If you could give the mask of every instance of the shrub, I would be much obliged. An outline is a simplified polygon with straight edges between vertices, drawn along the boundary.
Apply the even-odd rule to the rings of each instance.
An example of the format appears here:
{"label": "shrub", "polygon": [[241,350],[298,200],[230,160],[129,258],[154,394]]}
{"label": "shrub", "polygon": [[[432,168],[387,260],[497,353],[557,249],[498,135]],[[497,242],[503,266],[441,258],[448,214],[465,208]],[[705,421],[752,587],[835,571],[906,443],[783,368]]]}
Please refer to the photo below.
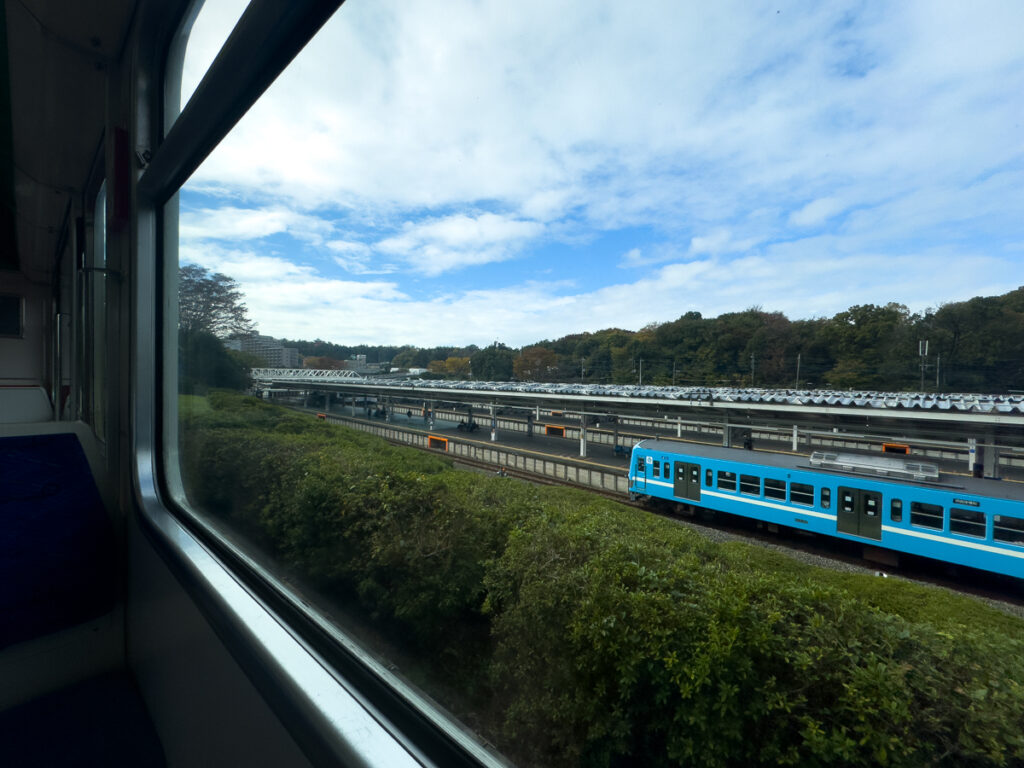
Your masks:
{"label": "shrub", "polygon": [[233,394],[213,392],[206,408],[192,397],[182,429],[183,472],[191,502],[238,525],[322,591],[358,602],[377,626],[436,663],[430,673],[477,701],[492,698],[497,720],[483,725],[511,757],[527,765],[648,766],[694,765],[1000,766],[1024,764],[1024,650],[1018,621],[969,600],[899,582],[823,571],[748,545],[715,545],[695,532],[589,494],[452,470],[448,461]]}

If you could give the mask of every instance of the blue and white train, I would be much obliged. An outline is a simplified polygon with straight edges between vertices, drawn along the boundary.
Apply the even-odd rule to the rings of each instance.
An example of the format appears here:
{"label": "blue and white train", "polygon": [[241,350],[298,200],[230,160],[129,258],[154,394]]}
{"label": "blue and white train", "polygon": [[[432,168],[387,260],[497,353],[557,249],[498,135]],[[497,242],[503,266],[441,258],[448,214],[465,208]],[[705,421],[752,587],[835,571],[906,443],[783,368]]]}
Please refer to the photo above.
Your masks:
{"label": "blue and white train", "polygon": [[878,456],[817,452],[807,457],[651,439],[634,445],[629,472],[630,496],[664,499],[688,507],[718,511],[959,565],[1024,578],[1024,486],[992,479],[940,475],[937,465],[907,457]]}

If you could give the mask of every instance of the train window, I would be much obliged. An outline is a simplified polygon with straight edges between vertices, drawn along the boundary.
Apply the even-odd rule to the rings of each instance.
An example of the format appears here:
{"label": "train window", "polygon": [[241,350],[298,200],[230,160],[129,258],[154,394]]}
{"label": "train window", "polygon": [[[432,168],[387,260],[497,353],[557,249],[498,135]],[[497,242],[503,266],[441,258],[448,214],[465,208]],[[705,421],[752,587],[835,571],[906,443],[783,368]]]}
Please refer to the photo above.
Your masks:
{"label": "train window", "polygon": [[786,500],[787,483],[784,481],[766,478],[764,481],[764,494],[766,498],[770,498],[782,500]]}
{"label": "train window", "polygon": [[790,502],[807,506],[813,506],[814,502],[814,488],[812,485],[797,483],[790,484]]}
{"label": "train window", "polygon": [[217,2],[201,2],[196,4],[193,16],[185,21],[180,32],[184,49],[181,53],[182,61],[180,69],[171,68],[170,75],[181,80],[177,83],[168,83],[165,130],[169,129],[180,112],[180,108],[186,105],[213,61],[249,4],[251,0],[217,0]]}
{"label": "train window", "polygon": [[761,493],[761,480],[758,476],[744,475],[740,475],[740,492],[746,494],[759,496]]}
{"label": "train window", "polygon": [[1000,541],[1017,544],[1024,544],[1024,519],[1005,515],[995,515],[993,521],[993,538]]}
{"label": "train window", "polygon": [[705,474],[705,486],[710,488],[713,484],[713,469],[706,469]]}
{"label": "train window", "polygon": [[841,489],[839,494],[840,498],[840,510],[845,513],[851,513],[855,511],[855,498],[853,492],[847,489]]}
{"label": "train window", "polygon": [[717,487],[720,489],[735,491],[737,486],[737,478],[736,473],[727,471],[719,471],[717,477]]}
{"label": "train window", "polygon": [[91,237],[87,242],[84,269],[80,276],[80,304],[83,314],[83,324],[87,324],[89,332],[81,335],[78,351],[82,361],[83,377],[79,406],[83,419],[91,425],[97,438],[102,441],[106,440],[106,420],[108,387],[106,383],[107,369],[107,284],[106,209],[106,182],[102,181],[98,190],[88,224],[92,226]]}
{"label": "train window", "polygon": [[981,538],[986,537],[986,521],[984,512],[976,510],[969,510],[953,507],[950,511],[950,532]]}
{"label": "train window", "polygon": [[897,498],[890,499],[890,519],[894,522],[902,522],[902,506],[903,508],[902,500]]}
{"label": "train window", "polygon": [[[408,670],[410,687],[462,715],[495,744],[513,732],[482,673],[456,644],[468,636],[482,657],[498,644],[482,629],[497,616],[483,603],[489,582],[455,583],[441,572],[458,541],[418,536],[437,503],[446,513],[464,509],[445,494],[485,482],[431,453],[398,460],[395,448],[373,447],[364,433],[393,434],[395,426],[352,409],[352,397],[383,397],[395,384],[321,386],[328,374],[428,376],[446,381],[442,396],[461,409],[480,396],[457,391],[469,380],[549,382],[566,376],[617,385],[672,380],[674,361],[605,328],[673,320],[682,291],[701,300],[691,308],[724,313],[711,329],[745,329],[749,320],[726,315],[743,289],[766,284],[749,258],[767,259],[785,280],[800,265],[843,261],[809,257],[847,228],[867,203],[850,199],[845,188],[823,198],[822,179],[844,178],[815,170],[792,183],[792,162],[781,162],[752,193],[745,172],[769,155],[785,156],[793,143],[781,135],[750,142],[752,105],[817,132],[804,146],[835,144],[836,121],[858,125],[875,112],[847,116],[831,97],[818,112],[791,95],[822,90],[781,87],[776,68],[817,69],[822,62],[816,37],[810,55],[792,44],[766,55],[758,14],[706,70],[685,60],[701,22],[666,23],[679,7],[577,2],[554,14],[537,14],[521,3],[461,2],[441,14],[429,3],[346,3],[299,52],[269,42],[277,61],[295,54],[273,82],[221,70],[241,50],[257,59],[259,42],[242,33],[289,3],[253,2],[222,57],[216,52],[248,4],[243,0],[208,2],[192,22],[175,95],[167,141],[130,147],[154,158],[139,178],[141,201],[167,201],[161,218],[139,223],[160,234],[162,269],[155,282],[169,291],[152,303],[164,357],[160,361],[164,481],[178,508],[262,567],[286,598],[289,586],[327,599],[315,609],[343,637],[360,638],[386,669]],[[502,553],[504,522],[517,536],[531,521],[497,522],[509,480],[497,492],[480,492],[463,506],[481,514],[481,528]],[[719,471],[718,489],[761,497],[761,477]],[[438,430],[456,428],[435,400],[386,408],[389,420],[403,424],[407,408],[434,412]],[[672,466],[639,454],[634,477],[670,479]],[[663,339],[680,354],[690,342],[689,320]],[[758,346],[757,383],[783,358]],[[790,303],[817,313],[814,284]],[[238,108],[205,121],[207,102],[219,100]],[[810,505],[815,488],[793,484],[791,499]],[[444,610],[476,622],[448,633]],[[287,406],[285,415],[248,396],[257,380],[263,399]],[[771,499],[785,499],[788,484],[771,480],[764,489]],[[546,390],[536,407],[558,407],[559,389]],[[685,486],[693,491],[702,467],[688,462]],[[568,347],[542,341],[587,332]],[[468,581],[489,572],[475,565],[458,573]],[[772,314],[751,310],[749,321],[775,323]],[[735,196],[724,205],[701,204],[721,192]],[[820,488],[820,509],[830,509],[830,489]],[[748,69],[733,55],[754,48]],[[745,88],[722,96],[721,85],[742,82]],[[332,4],[306,2],[303,16]],[[187,157],[160,161],[185,144]],[[714,28],[732,29],[730,10]],[[475,687],[455,691],[457,675]],[[793,258],[774,264],[779,247]],[[423,622],[407,633],[409,614]],[[366,411],[386,405],[366,399]]]}
{"label": "train window", "polygon": [[944,511],[942,506],[916,501],[911,503],[911,508],[910,521],[913,526],[924,527],[940,530],[944,529],[943,522]]}

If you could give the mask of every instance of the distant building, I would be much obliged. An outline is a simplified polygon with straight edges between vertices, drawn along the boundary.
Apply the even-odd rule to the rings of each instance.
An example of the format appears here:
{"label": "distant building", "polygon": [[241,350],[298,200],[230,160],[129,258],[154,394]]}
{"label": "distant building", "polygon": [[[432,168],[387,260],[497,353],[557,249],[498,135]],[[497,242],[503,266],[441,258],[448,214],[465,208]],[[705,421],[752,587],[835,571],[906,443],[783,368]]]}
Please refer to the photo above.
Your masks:
{"label": "distant building", "polygon": [[301,366],[301,358],[297,348],[283,347],[280,342],[272,337],[260,335],[256,335],[228,341],[224,343],[228,348],[251,354],[262,359],[269,368],[296,368]]}

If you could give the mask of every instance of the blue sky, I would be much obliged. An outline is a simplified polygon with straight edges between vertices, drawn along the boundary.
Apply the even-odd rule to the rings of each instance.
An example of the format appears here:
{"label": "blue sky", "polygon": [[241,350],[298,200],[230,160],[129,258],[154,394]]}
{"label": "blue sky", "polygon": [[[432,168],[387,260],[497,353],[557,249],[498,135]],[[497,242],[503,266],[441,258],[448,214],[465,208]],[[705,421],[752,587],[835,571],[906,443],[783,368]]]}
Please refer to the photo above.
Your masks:
{"label": "blue sky", "polygon": [[[181,195],[181,259],[235,277],[263,334],[347,343],[486,344],[497,339],[512,345],[613,326],[635,329],[695,310],[711,316],[757,305],[796,318],[828,316],[857,303],[903,302],[915,310],[1024,286],[1024,4],[1016,2],[871,4],[622,2],[348,1],[188,182]],[[245,4],[209,1],[196,23],[186,56],[182,98],[187,98]]]}

